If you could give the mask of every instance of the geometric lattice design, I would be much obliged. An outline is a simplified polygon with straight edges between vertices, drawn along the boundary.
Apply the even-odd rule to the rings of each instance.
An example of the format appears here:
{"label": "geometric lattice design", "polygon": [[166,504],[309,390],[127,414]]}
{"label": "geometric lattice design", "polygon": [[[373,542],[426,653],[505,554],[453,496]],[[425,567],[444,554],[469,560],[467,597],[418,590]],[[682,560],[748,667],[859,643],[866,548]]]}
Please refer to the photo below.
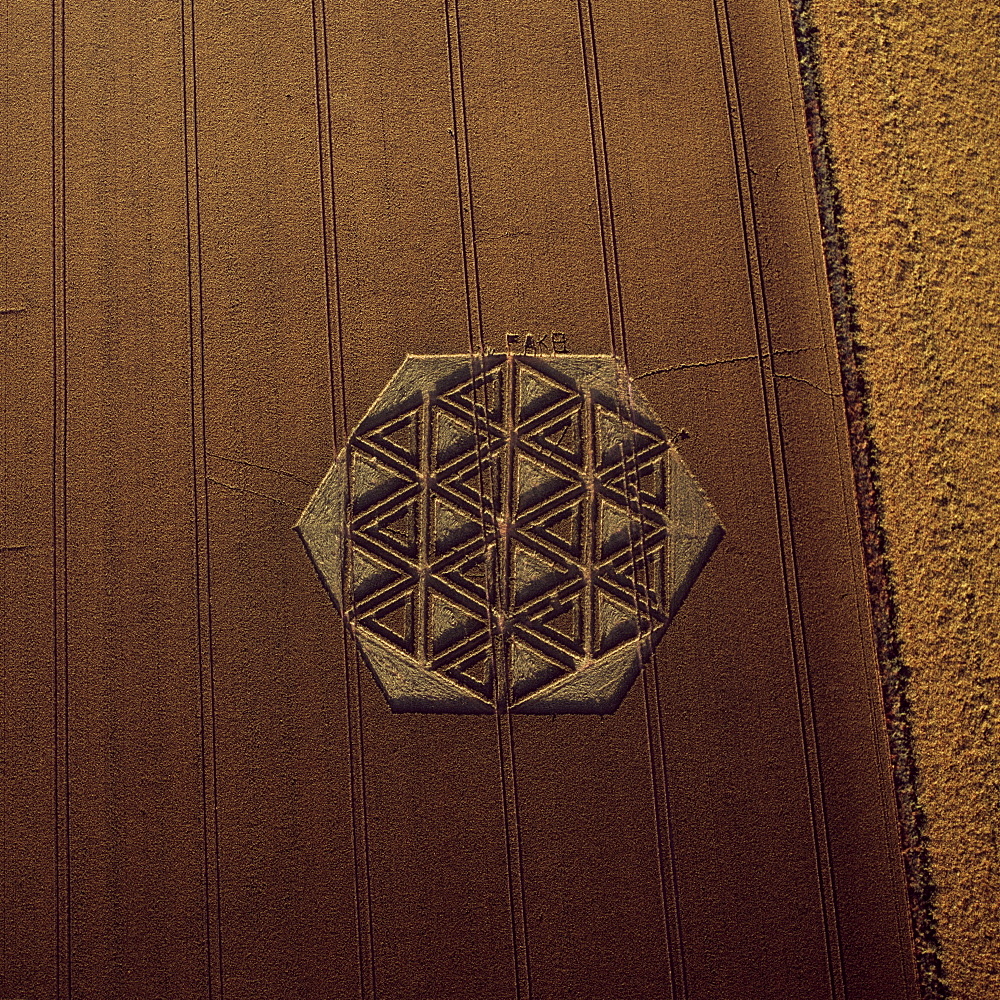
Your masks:
{"label": "geometric lattice design", "polygon": [[356,429],[304,512],[297,530],[393,709],[428,712],[611,712],[617,707],[723,533],[715,512],[659,426],[653,411],[617,361],[609,356],[559,355],[547,357],[495,356],[409,356]]}

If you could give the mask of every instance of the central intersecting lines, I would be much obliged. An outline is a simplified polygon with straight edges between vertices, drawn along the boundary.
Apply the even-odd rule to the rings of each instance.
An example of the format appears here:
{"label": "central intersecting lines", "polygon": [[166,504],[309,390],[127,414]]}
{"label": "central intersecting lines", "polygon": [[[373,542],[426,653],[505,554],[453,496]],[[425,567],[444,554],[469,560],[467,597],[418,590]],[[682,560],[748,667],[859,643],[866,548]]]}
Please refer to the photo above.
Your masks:
{"label": "central intersecting lines", "polygon": [[352,464],[351,538],[355,571],[353,619],[420,663],[498,705],[513,704],[567,673],[584,669],[623,643],[640,643],[666,621],[663,606],[667,444],[658,428],[603,390],[580,384],[558,366],[539,359],[492,355],[465,361],[427,390],[417,391],[367,418],[355,434]]}

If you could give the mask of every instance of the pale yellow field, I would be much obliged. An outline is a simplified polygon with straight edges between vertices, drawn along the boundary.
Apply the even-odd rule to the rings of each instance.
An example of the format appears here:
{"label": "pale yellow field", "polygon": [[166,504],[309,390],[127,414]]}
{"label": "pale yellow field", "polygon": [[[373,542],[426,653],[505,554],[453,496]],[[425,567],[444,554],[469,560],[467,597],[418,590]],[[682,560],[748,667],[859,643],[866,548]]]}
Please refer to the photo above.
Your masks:
{"label": "pale yellow field", "polygon": [[818,29],[827,126],[840,188],[865,370],[871,388],[870,411],[885,507],[884,521],[898,606],[901,651],[911,673],[912,724],[919,770],[918,793],[926,818],[936,920],[946,980],[955,998],[990,1000],[1000,995],[1000,728],[1000,549],[1000,214],[997,194],[1000,183],[1000,45],[996,5],[982,0],[891,3],[868,0],[815,0],[811,13]]}

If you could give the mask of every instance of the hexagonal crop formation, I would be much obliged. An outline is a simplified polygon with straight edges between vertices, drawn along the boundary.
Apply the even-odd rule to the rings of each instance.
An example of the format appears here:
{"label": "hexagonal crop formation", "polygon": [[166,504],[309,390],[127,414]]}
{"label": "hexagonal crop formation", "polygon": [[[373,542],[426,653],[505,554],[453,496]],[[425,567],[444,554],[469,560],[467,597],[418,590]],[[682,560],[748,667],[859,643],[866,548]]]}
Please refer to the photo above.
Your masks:
{"label": "hexagonal crop formation", "polygon": [[391,707],[399,711],[448,712],[610,713],[618,706],[723,533],[714,510],[659,425],[650,406],[616,359],[604,355],[494,356],[409,356],[355,430],[303,513],[297,527],[324,583],[340,608]]}

